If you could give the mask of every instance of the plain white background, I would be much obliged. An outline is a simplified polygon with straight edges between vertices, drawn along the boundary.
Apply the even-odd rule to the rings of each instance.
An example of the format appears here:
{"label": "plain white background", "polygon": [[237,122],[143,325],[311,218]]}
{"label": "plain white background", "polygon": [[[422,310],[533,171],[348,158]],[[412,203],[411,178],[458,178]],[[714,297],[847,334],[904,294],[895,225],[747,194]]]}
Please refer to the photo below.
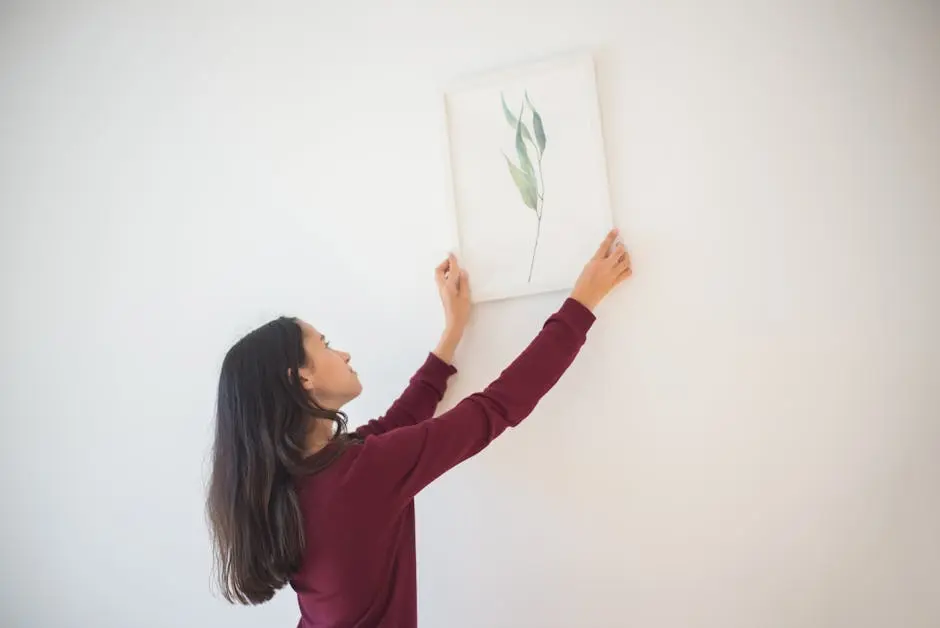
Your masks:
{"label": "plain white background", "polygon": [[[442,323],[431,276],[450,239],[445,217],[439,86],[465,73],[585,46],[599,46],[598,79],[615,217],[634,253],[636,277],[598,310],[599,320],[576,364],[524,425],[428,489],[418,500],[420,614],[423,627],[924,627],[940,625],[940,349],[936,324],[940,317],[940,13],[933,2],[502,1],[473,3],[295,2],[4,2],[0,16],[0,221],[2,269],[0,624],[12,627],[295,626],[298,614],[290,591],[258,608],[229,607],[210,594],[208,542],[201,508],[217,371],[223,352],[241,334],[281,312],[306,317],[352,353],[367,393],[348,409],[356,424],[382,411],[432,346]],[[484,385],[527,343],[564,294],[481,305],[457,360],[462,370],[444,404]]]}

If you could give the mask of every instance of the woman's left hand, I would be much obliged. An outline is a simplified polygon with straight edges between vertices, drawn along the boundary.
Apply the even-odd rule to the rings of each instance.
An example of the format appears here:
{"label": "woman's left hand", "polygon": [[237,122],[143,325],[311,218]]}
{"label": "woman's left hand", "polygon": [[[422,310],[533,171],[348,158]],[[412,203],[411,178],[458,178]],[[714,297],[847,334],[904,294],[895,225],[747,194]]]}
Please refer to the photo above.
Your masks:
{"label": "woman's left hand", "polygon": [[438,347],[434,352],[447,363],[452,361],[454,351],[462,336],[468,321],[471,307],[471,295],[469,278],[466,270],[461,269],[455,255],[451,254],[435,269],[435,277],[444,310],[445,320],[445,329]]}

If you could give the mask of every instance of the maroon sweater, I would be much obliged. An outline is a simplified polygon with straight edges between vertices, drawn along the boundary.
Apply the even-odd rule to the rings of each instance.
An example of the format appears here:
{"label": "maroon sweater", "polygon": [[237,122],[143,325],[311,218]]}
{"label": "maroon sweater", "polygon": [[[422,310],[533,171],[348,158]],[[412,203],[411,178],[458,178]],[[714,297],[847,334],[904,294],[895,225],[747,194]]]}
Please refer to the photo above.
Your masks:
{"label": "maroon sweater", "polygon": [[364,440],[343,446],[334,442],[316,456],[339,456],[321,472],[298,479],[297,486],[304,519],[306,546],[303,565],[290,581],[298,596],[301,613],[299,628],[414,628],[417,624],[417,597],[414,495],[449,469],[481,451],[507,428],[519,424],[572,363],[595,319],[592,312],[569,297],[525,350],[483,392],[472,394],[438,417],[431,418],[455,369],[431,354],[405,390],[383,417],[371,421],[354,432]]}

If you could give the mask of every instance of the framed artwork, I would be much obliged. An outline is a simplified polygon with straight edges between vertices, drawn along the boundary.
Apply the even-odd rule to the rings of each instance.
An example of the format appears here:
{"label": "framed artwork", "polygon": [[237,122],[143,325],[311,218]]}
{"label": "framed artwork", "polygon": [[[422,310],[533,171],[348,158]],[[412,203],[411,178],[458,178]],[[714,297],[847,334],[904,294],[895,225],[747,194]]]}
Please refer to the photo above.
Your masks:
{"label": "framed artwork", "polygon": [[474,302],[570,289],[600,240],[613,225],[593,58],[590,54],[576,54],[468,78],[445,90],[446,152],[449,165],[451,204],[459,258],[472,277]]}

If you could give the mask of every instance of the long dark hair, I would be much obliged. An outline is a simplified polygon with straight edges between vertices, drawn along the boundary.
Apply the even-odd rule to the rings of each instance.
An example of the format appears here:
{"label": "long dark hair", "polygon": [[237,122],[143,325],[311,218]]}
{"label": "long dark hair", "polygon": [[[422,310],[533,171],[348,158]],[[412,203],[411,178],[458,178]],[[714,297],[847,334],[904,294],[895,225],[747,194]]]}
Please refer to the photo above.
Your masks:
{"label": "long dark hair", "polygon": [[213,544],[216,574],[223,596],[231,603],[256,604],[269,600],[300,567],[305,543],[301,510],[293,477],[318,471],[331,461],[320,456],[304,457],[305,438],[311,419],[331,419],[336,425],[334,440],[345,441],[346,417],[342,412],[322,408],[306,394],[299,379],[298,369],[307,364],[301,327],[294,318],[281,317],[251,332],[232,347],[223,359],[218,390],[216,426],[212,456],[212,467],[207,498],[207,513]]}

